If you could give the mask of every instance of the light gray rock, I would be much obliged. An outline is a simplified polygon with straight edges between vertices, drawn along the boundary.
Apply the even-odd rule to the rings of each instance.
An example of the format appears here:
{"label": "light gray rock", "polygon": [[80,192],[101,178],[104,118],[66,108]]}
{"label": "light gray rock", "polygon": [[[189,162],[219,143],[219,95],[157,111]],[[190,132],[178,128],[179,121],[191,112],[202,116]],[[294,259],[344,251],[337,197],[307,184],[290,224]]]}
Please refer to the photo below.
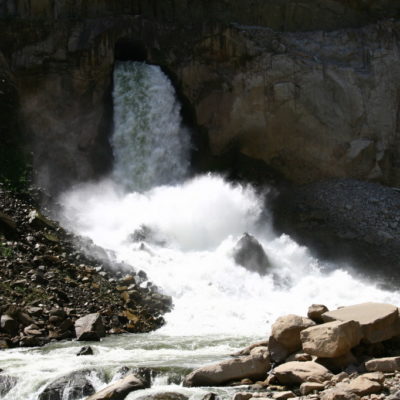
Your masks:
{"label": "light gray rock", "polygon": [[100,340],[100,338],[105,336],[105,329],[103,325],[101,315],[98,313],[92,313],[94,314],[89,314],[82,317],[75,321],[75,329],[76,337],[78,341],[96,341]]}
{"label": "light gray rock", "polygon": [[362,331],[359,323],[352,320],[347,321],[335,321],[311,327],[300,332],[300,336],[303,350],[307,353],[318,357],[331,358],[335,358],[346,354],[354,347],[359,344],[362,337]]}
{"label": "light gray rock", "polygon": [[195,370],[185,377],[183,384],[186,386],[210,386],[221,385],[233,381],[237,381],[246,378],[254,380],[262,380],[266,378],[268,370],[270,369],[271,364],[268,357],[260,356],[250,356],[252,355],[223,361],[210,365],[204,366]]}
{"label": "light gray rock", "polygon": [[352,320],[358,322],[361,327],[364,341],[371,343],[377,343],[391,338],[400,334],[400,320],[398,308],[393,305],[381,303],[374,303],[370,302],[341,308],[336,310],[327,312],[322,315],[323,320],[327,322],[334,321],[347,321]]}

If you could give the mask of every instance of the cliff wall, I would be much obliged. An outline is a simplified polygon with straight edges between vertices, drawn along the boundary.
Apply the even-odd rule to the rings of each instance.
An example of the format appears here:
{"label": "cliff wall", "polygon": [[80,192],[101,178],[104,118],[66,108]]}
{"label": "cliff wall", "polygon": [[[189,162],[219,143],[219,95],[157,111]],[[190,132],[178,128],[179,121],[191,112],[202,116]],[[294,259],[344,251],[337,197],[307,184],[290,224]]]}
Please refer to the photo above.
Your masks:
{"label": "cliff wall", "polygon": [[34,166],[41,184],[56,192],[74,181],[89,179],[107,170],[112,156],[107,140],[112,128],[111,90],[113,65],[116,59],[144,60],[161,65],[173,80],[179,93],[191,110],[192,122],[209,145],[209,153],[216,158],[232,152],[259,161],[296,182],[308,182],[329,177],[352,177],[379,181],[392,185],[400,185],[400,57],[399,48],[400,26],[400,3],[389,1],[305,1],[183,1],[92,1],[0,1],[0,50],[4,57],[4,65],[18,93],[20,118],[29,137],[34,157]]}

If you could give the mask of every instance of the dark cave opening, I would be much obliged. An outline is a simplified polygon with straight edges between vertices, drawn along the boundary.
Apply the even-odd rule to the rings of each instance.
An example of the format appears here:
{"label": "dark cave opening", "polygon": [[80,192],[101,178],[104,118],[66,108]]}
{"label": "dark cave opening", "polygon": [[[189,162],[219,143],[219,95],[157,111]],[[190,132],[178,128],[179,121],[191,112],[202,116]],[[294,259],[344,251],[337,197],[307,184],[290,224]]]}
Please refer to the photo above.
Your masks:
{"label": "dark cave opening", "polygon": [[116,61],[134,61],[145,62],[148,57],[148,52],[146,47],[143,42],[138,40],[134,40],[129,38],[122,38],[117,41],[115,45],[114,56]]}

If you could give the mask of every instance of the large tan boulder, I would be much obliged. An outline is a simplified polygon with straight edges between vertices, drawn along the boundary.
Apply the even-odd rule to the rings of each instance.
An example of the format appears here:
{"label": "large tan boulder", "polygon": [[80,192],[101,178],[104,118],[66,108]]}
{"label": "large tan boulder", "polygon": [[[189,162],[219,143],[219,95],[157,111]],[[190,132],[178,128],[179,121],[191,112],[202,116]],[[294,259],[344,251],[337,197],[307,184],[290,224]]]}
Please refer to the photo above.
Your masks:
{"label": "large tan boulder", "polygon": [[338,321],[347,321],[352,320],[358,322],[361,327],[364,340],[369,343],[377,343],[391,338],[400,334],[400,321],[399,312],[397,307],[389,304],[369,302],[342,308],[324,313],[322,317],[325,322]]}
{"label": "large tan boulder", "polygon": [[386,357],[384,358],[378,358],[370,360],[365,363],[365,367],[368,371],[375,372],[373,371],[384,372],[388,372],[386,373],[397,371],[395,370],[400,370],[400,357]]}
{"label": "large tan boulder", "polygon": [[362,333],[359,323],[351,320],[349,321],[335,321],[311,327],[300,332],[300,336],[303,350],[307,353],[318,357],[331,358],[335,358],[343,355],[349,352],[350,349],[359,344],[362,337]]}
{"label": "large tan boulder", "polygon": [[321,365],[312,361],[301,362],[295,361],[291,361],[283,364],[275,368],[273,372],[280,384],[285,385],[299,385],[303,383],[308,381],[319,382],[321,383],[332,378],[332,373],[327,369]]}
{"label": "large tan boulder", "polygon": [[303,330],[315,325],[315,322],[307,318],[292,314],[278,318],[272,326],[271,335],[269,341],[269,348],[271,359],[276,362],[281,362],[291,353],[295,352],[301,348],[300,332]]}
{"label": "large tan boulder", "polygon": [[263,355],[253,356],[248,356],[222,361],[218,363],[201,367],[195,370],[185,377],[183,384],[188,387],[197,386],[213,386],[247,378],[254,380],[264,380],[271,365],[269,358]]}
{"label": "large tan boulder", "polygon": [[125,399],[128,394],[133,391],[147,388],[149,386],[147,382],[145,382],[134,375],[130,374],[103,389],[89,397],[85,400],[121,400]]}

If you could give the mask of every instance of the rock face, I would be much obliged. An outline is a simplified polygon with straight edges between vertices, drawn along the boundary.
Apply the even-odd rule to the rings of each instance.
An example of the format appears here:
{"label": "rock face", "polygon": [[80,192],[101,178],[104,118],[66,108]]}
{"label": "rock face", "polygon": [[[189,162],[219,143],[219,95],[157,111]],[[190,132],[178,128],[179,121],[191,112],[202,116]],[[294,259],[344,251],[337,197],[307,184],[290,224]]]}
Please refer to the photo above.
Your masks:
{"label": "rock face", "polygon": [[233,257],[236,263],[242,266],[251,271],[259,273],[261,275],[265,275],[270,267],[271,265],[267,256],[262,246],[255,237],[247,233],[245,233],[240,239],[237,243],[233,250]]}
{"label": "rock face", "polygon": [[347,353],[360,342],[362,335],[361,329],[359,323],[352,320],[347,321],[335,321],[306,329],[300,332],[300,334],[303,350],[307,353],[319,357],[333,358],[341,356]]}
{"label": "rock face", "polygon": [[281,362],[290,354],[300,349],[301,347],[300,332],[305,329],[315,325],[313,321],[307,318],[291,314],[289,315],[278,318],[272,327],[271,335],[269,341],[269,347],[271,359],[277,362]]}
{"label": "rock face", "polygon": [[250,8],[245,1],[236,0],[227,7],[223,0],[212,2],[198,1],[195,8],[182,1],[176,0],[173,7],[159,0],[150,4],[142,0],[119,2],[110,6],[106,1],[70,2],[40,2],[38,6],[17,2],[0,6],[2,41],[0,51],[4,56],[3,70],[11,74],[15,94],[19,99],[21,118],[26,131],[33,140],[34,166],[38,170],[41,183],[48,187],[62,175],[67,184],[74,180],[87,179],[105,171],[111,162],[111,154],[107,141],[111,128],[111,73],[115,59],[139,60],[162,65],[173,77],[178,90],[191,107],[194,117],[210,146],[210,158],[202,157],[202,164],[210,168],[217,157],[222,164],[228,154],[230,169],[241,168],[237,160],[242,156],[259,161],[294,181],[303,182],[334,176],[349,176],[365,179],[376,179],[395,185],[399,183],[398,123],[400,72],[398,46],[399,23],[396,19],[376,22],[383,18],[398,17],[400,7],[389,0],[367,3],[361,0],[349,2],[313,0],[255,1]]}
{"label": "rock face", "polygon": [[145,382],[137,377],[136,375],[130,374],[122,379],[110,385],[98,392],[91,396],[86,399],[89,400],[121,400],[125,399],[127,395],[133,391],[144,389],[149,386],[148,382]]}
{"label": "rock face", "polygon": [[362,332],[362,338],[369,343],[377,343],[391,338],[400,334],[400,321],[398,308],[390,304],[376,303],[370,302],[342,308],[324,313],[322,317],[324,321],[347,321],[352,320],[357,322],[360,324]]}
{"label": "rock face", "polygon": [[105,330],[102,321],[100,313],[92,313],[94,314],[89,314],[78,319],[75,323],[75,329],[76,337],[78,341],[96,341],[100,340],[100,338],[105,336]]}
{"label": "rock face", "polygon": [[210,386],[221,385],[229,382],[236,381],[246,378],[255,379],[265,379],[271,364],[268,357],[258,355],[256,356],[248,356],[224,361],[197,369],[185,377],[184,386]]}

